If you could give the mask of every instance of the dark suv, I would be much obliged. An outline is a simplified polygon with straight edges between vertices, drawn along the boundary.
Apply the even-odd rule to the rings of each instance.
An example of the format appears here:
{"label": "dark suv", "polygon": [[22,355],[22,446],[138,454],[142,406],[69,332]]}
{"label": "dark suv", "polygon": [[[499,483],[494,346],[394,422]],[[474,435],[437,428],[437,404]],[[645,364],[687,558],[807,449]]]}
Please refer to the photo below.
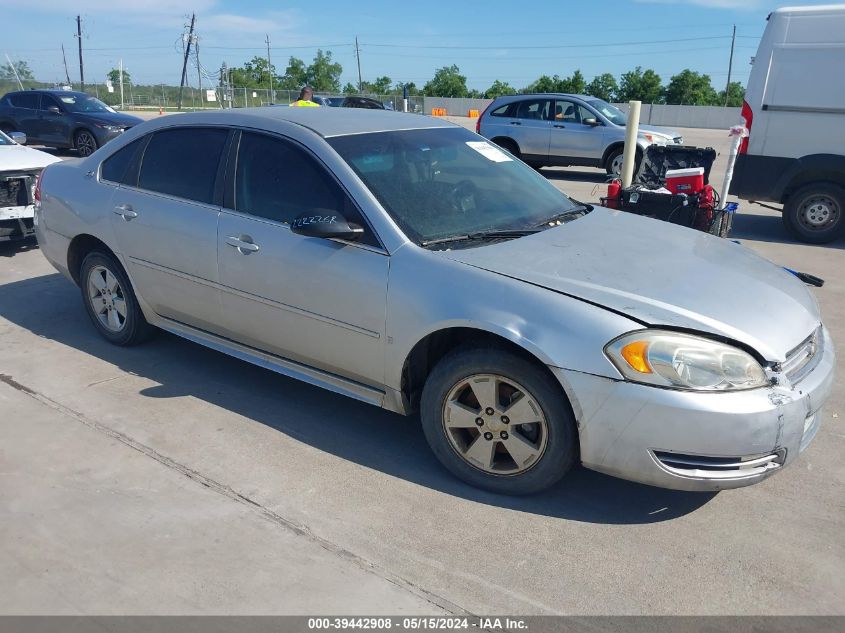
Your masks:
{"label": "dark suv", "polygon": [[118,113],[101,101],[86,93],[60,90],[30,90],[7,93],[0,101],[0,130],[6,132],[19,131],[26,134],[28,143],[60,148],[74,148],[83,156],[88,156],[105,143],[142,121],[139,117]]}

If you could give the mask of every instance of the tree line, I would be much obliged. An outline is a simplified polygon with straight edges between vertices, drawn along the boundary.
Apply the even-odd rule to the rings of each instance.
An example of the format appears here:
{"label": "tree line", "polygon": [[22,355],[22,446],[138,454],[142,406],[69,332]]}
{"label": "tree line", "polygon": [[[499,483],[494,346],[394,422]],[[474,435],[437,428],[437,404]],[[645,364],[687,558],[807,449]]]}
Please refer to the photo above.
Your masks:
{"label": "tree line", "polygon": [[[290,57],[283,73],[277,73],[275,65],[269,65],[267,59],[258,56],[238,67],[232,67],[228,73],[233,88],[268,89],[271,82],[275,89],[295,91],[308,84],[318,92],[340,94],[353,94],[400,95],[407,86],[409,94],[445,97],[494,98],[499,96],[521,93],[557,93],[588,94],[611,102],[625,102],[638,99],[644,103],[702,105],[722,105],[741,106],[745,90],[740,82],[730,82],[726,101],[725,90],[717,91],[713,86],[709,75],[686,69],[670,77],[666,84],[654,70],[637,67],[616,77],[609,73],[598,75],[588,82],[579,69],[567,77],[543,75],[528,85],[518,89],[506,82],[496,80],[484,91],[467,88],[467,78],[455,64],[436,69],[433,77],[420,88],[413,82],[394,82],[389,76],[381,76],[372,81],[363,81],[361,87],[349,82],[342,86],[340,78],[343,71],[341,64],[333,60],[331,51],[318,50],[310,64],[296,57]],[[25,62],[18,62],[15,67],[22,80],[32,80],[32,74]],[[0,80],[14,79],[12,66],[0,66]],[[119,70],[113,68],[107,76],[115,85],[119,79]],[[124,70],[124,80],[128,81],[128,73]]]}

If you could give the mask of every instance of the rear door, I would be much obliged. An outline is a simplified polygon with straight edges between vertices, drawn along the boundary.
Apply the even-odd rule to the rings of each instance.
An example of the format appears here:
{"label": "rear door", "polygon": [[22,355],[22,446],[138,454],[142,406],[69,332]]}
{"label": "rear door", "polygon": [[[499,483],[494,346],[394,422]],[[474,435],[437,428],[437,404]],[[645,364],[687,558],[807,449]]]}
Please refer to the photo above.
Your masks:
{"label": "rear door", "polygon": [[[242,343],[379,388],[383,387],[384,341],[389,257],[353,201],[326,167],[301,145],[284,137],[244,131],[239,142],[237,160],[228,180],[232,183],[220,219],[218,234],[218,255],[223,316],[228,336]],[[304,212],[319,214],[336,213],[367,228],[362,240],[352,243],[296,235],[290,231],[290,220]]]}
{"label": "rear door", "polygon": [[573,100],[561,99],[556,99],[554,109],[554,119],[552,123],[549,154],[553,158],[575,158],[580,163],[600,160],[602,156],[606,131],[605,126],[601,124],[593,126],[584,123],[585,120],[593,119],[599,121],[598,117],[589,109]]}
{"label": "rear door", "polygon": [[130,175],[112,196],[112,223],[120,250],[139,293],[155,312],[165,317],[213,332],[217,332],[220,316],[217,283],[217,223],[220,210],[219,199],[222,194],[222,184],[218,178],[230,132],[220,127],[183,127],[156,131],[147,137],[141,150],[136,175]]}
{"label": "rear door", "polygon": [[530,161],[545,162],[548,158],[551,126],[550,115],[552,100],[548,98],[536,97],[530,97],[509,103],[507,107],[495,109],[490,115],[490,121],[496,120],[495,126],[499,131],[495,134],[484,134],[490,138],[497,136],[508,136],[516,142],[524,160]]}
{"label": "rear door", "polygon": [[41,141],[40,130],[39,106],[41,94],[36,92],[22,92],[16,94],[10,95],[9,99],[13,107],[12,112],[13,122],[18,131],[24,132],[27,136],[29,141]]}

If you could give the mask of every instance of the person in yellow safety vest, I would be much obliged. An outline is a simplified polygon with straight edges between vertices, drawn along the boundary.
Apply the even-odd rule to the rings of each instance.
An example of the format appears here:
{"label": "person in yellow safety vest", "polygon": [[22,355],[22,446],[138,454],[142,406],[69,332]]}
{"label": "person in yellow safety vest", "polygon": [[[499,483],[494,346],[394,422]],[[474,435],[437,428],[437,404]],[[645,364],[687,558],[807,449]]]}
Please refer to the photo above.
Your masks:
{"label": "person in yellow safety vest", "polygon": [[310,86],[306,86],[301,89],[298,100],[290,104],[291,107],[320,107],[320,105],[312,101],[313,94],[313,90]]}

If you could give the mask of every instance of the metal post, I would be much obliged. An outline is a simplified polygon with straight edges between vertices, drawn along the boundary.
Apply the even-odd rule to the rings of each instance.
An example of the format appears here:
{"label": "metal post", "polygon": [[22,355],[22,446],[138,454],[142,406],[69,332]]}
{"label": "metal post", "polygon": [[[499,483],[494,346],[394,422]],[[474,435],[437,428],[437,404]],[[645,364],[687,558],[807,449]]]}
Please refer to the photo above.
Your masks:
{"label": "metal post", "polygon": [[736,35],[736,27],[734,24],[733,31],[729,63],[728,75],[727,80],[725,100],[725,107],[727,107],[729,98],[729,92],[731,80],[732,66],[732,62],[734,51],[734,47]]}
{"label": "metal post", "polygon": [[632,183],[637,144],[639,121],[641,105],[641,101],[629,101],[629,111],[627,119],[625,142],[623,153],[622,175],[622,188],[629,187]]}
{"label": "metal post", "polygon": [[178,110],[181,111],[182,103],[182,92],[187,79],[187,67],[193,35],[195,20],[195,12],[192,16],[189,31],[188,38],[183,61],[183,66],[180,84],[178,100]]}
{"label": "metal post", "polygon": [[268,72],[269,78],[269,96],[271,104],[274,103],[273,76],[271,59],[269,34],[266,34],[265,38],[267,49]]}
{"label": "metal post", "polygon": [[121,57],[119,63],[119,74],[120,90],[121,110],[125,109],[124,108],[124,96],[123,73],[123,62]]}

